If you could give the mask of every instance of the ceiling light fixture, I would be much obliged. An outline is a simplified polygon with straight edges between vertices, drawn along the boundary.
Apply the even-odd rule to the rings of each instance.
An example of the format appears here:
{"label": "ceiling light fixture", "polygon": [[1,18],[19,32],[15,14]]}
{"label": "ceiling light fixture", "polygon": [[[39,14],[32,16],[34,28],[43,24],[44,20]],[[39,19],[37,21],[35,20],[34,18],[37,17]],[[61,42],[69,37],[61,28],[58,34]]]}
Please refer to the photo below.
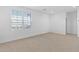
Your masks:
{"label": "ceiling light fixture", "polygon": [[46,11],[48,9],[43,9],[41,10]]}

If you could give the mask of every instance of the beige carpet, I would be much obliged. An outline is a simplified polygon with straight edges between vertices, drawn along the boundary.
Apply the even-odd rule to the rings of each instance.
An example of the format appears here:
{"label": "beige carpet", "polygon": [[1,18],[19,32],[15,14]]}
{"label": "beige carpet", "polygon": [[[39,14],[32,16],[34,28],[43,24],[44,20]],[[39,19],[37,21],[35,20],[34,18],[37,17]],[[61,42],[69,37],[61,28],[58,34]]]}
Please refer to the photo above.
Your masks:
{"label": "beige carpet", "polygon": [[63,35],[51,33],[46,33],[48,34],[44,34],[32,37],[24,39],[14,41],[6,43],[0,44],[0,51],[3,52],[75,52],[79,51],[79,38],[75,36],[69,35]]}

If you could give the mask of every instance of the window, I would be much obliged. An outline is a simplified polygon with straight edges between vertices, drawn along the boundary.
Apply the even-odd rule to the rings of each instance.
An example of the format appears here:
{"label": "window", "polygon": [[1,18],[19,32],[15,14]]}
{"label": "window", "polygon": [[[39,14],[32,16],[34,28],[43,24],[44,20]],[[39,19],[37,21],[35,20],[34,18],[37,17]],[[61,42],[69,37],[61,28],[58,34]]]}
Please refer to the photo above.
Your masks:
{"label": "window", "polygon": [[11,13],[11,22],[12,26],[11,24],[12,29],[26,29],[30,27],[31,25],[31,13],[29,13],[25,11],[16,10],[12,10]]}

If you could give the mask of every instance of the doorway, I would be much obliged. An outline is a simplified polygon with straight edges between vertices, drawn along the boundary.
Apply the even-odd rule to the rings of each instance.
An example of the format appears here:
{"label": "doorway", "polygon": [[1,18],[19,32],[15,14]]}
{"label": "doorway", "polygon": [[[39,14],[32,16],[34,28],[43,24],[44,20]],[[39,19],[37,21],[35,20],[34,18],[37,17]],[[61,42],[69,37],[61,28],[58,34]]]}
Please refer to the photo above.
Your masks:
{"label": "doorway", "polygon": [[77,11],[72,11],[74,12],[67,12],[66,17],[66,35],[72,35],[77,36]]}

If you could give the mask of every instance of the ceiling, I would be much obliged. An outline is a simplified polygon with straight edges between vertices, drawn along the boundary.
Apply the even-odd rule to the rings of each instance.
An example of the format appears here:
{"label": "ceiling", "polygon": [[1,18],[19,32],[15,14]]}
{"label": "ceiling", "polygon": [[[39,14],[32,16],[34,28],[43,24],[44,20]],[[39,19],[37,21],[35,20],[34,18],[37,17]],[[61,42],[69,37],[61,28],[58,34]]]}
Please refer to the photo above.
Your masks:
{"label": "ceiling", "polygon": [[55,14],[61,12],[70,12],[75,10],[77,8],[70,6],[30,6],[26,7],[28,8],[39,11],[49,14]]}

